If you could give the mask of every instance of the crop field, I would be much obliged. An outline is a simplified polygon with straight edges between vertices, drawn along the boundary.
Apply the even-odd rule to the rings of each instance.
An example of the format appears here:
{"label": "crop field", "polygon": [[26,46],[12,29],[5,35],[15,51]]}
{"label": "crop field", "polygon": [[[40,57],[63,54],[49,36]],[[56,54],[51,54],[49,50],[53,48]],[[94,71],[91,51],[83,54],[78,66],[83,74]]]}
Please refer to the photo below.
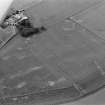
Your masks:
{"label": "crop field", "polygon": [[[105,59],[105,29],[104,31],[105,24],[104,20],[105,16],[104,8],[105,0],[57,0],[59,1],[53,0],[45,0],[41,2],[43,3],[33,5],[33,1],[28,4],[23,3],[25,9],[27,14],[32,20],[34,26],[40,25],[44,25],[47,30],[39,35],[34,35],[28,38],[22,38],[19,34],[15,37],[6,45],[0,50],[0,105],[47,105],[56,104],[74,101],[89,94],[91,94],[101,89],[105,84],[105,63],[104,65]],[[0,29],[0,37],[1,41],[5,42],[11,36],[11,32],[8,30],[4,30]],[[14,8],[17,3],[17,1],[13,5]],[[15,7],[18,8],[22,7]]]}

